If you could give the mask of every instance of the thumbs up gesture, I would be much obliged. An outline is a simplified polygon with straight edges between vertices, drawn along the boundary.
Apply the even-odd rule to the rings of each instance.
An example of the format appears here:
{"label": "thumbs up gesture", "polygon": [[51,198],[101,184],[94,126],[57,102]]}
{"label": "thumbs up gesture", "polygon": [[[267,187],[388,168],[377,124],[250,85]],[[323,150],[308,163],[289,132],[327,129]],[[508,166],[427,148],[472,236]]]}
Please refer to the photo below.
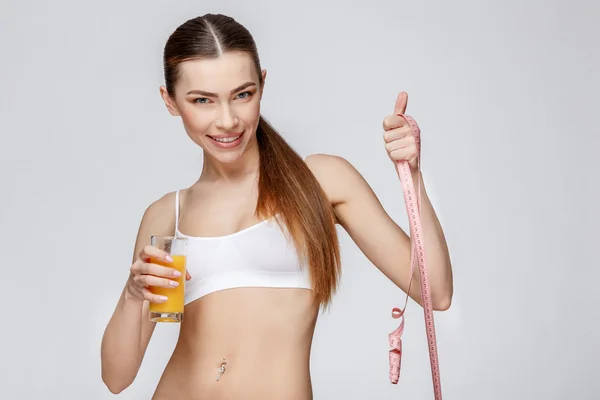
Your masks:
{"label": "thumbs up gesture", "polygon": [[400,116],[405,114],[408,98],[407,92],[401,92],[397,98],[393,114],[386,116],[383,123],[385,148],[390,159],[395,163],[402,161],[408,161],[412,171],[416,171],[418,167],[417,160],[418,155],[416,143],[412,129],[404,118]]}

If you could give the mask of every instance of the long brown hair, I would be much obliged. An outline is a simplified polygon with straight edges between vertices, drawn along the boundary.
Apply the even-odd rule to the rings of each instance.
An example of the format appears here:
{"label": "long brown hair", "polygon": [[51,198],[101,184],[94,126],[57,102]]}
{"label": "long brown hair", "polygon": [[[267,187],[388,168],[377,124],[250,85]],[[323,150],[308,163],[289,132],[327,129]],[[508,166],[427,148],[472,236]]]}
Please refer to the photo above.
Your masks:
{"label": "long brown hair", "polygon": [[[317,180],[299,155],[271,125],[261,114],[256,134],[260,156],[258,191],[259,191],[256,215],[263,219],[278,213],[294,243],[302,262],[308,263],[315,301],[325,307],[329,305],[338,285],[341,272],[339,246],[336,228],[336,218],[329,201]],[[179,71],[179,64],[188,60],[204,58],[216,58],[228,51],[238,51],[248,53],[252,58],[262,87],[263,81],[257,48],[253,38],[247,29],[232,18],[224,15],[207,14],[187,21],[177,28],[168,39],[164,51],[164,69],[165,85],[170,96],[174,98],[174,90]]]}

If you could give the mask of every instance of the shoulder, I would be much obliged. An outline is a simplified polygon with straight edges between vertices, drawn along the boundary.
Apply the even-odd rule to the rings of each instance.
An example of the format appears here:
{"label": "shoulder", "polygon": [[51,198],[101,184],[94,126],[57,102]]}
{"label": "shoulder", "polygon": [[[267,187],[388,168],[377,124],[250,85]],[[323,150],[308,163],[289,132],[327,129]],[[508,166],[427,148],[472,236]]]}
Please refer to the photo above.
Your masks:
{"label": "shoulder", "polygon": [[134,249],[133,260],[135,261],[136,257],[144,246],[149,245],[151,236],[169,236],[174,234],[175,228],[175,192],[166,194],[150,203],[145,210],[139,226]]}
{"label": "shoulder", "polygon": [[343,174],[351,174],[356,171],[349,161],[342,157],[337,155],[318,153],[314,154],[311,154],[305,157],[305,161],[308,167],[315,173],[325,176],[329,176]]}
{"label": "shoulder", "polygon": [[174,229],[175,215],[175,198],[176,192],[170,192],[165,194],[161,197],[155,200],[148,205],[144,213],[141,223],[144,229],[154,233],[152,234],[163,235],[171,234]]}
{"label": "shoulder", "polygon": [[332,204],[340,203],[346,200],[350,189],[360,187],[364,180],[355,167],[345,158],[337,155],[317,153],[309,155],[305,157],[305,163],[319,182]]}

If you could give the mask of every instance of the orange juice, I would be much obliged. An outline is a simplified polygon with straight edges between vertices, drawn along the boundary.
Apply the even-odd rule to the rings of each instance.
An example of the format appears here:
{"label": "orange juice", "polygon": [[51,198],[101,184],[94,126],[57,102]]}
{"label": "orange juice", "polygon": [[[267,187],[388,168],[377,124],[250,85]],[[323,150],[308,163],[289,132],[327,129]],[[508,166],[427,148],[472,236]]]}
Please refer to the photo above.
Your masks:
{"label": "orange juice", "polygon": [[152,293],[159,295],[165,296],[169,299],[162,303],[150,303],[150,312],[151,320],[158,322],[181,322],[183,318],[184,304],[184,294],[186,270],[186,255],[171,255],[173,262],[169,263],[162,260],[151,258],[151,263],[157,264],[176,269],[183,274],[177,278],[172,277],[166,279],[175,280],[179,283],[179,286],[166,288],[152,286],[149,288]]}

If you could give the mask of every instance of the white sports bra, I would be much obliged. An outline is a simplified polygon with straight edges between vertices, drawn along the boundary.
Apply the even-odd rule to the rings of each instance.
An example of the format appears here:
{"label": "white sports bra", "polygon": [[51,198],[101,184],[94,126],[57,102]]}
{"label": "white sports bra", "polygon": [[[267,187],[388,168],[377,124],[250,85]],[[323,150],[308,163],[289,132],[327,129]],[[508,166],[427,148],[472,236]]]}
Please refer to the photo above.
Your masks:
{"label": "white sports bra", "polygon": [[286,237],[275,221],[275,216],[232,234],[214,237],[197,237],[185,235],[178,230],[179,214],[179,191],[177,191],[175,202],[175,236],[189,239],[188,243],[186,267],[191,276],[190,280],[185,282],[185,305],[210,293],[222,290],[243,287],[299,288],[312,289],[308,268],[300,263],[294,244]]}

